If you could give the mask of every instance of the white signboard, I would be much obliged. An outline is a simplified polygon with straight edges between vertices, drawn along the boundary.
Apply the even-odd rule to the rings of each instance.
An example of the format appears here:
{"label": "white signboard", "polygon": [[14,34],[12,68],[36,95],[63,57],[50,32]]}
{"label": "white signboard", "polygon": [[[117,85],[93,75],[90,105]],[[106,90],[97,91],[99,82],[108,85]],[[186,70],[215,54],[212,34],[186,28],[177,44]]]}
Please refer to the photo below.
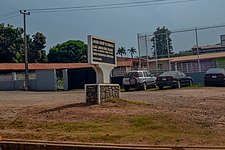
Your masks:
{"label": "white signboard", "polygon": [[116,57],[115,46],[115,42],[110,40],[108,40],[94,36],[90,35],[88,37],[88,63],[93,64],[106,64],[116,66]]}
{"label": "white signboard", "polygon": [[225,35],[221,35],[220,38],[221,36],[221,46],[225,46]]}

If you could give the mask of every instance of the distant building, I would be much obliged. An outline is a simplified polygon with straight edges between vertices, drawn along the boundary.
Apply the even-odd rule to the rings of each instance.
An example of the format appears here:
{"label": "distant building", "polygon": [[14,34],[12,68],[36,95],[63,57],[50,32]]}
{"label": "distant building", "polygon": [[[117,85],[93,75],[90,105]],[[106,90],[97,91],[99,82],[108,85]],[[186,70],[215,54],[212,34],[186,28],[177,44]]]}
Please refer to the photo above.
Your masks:
{"label": "distant building", "polygon": [[[117,67],[114,68],[112,72],[112,77],[119,77],[124,76],[124,74],[128,71],[132,70],[136,70],[139,69],[139,59],[137,58],[120,57],[119,57],[117,57]],[[143,69],[147,70],[147,60],[142,58],[141,59],[141,69]]]}
{"label": "distant building", "polygon": [[[225,45],[223,46],[220,45],[222,44],[214,44],[216,45],[212,45],[200,46],[198,47],[199,53],[200,54],[215,53],[221,52],[225,52]],[[198,54],[197,51],[197,46],[193,46],[195,47],[192,47],[192,53],[193,55],[197,55]]]}
{"label": "distant building", "polygon": [[[166,71],[171,70],[176,71],[181,71],[185,73],[188,73],[199,72],[198,63],[198,55],[190,55],[192,56],[187,56],[175,57],[159,59],[157,60],[158,66],[157,68],[156,65],[156,60],[154,59],[149,61],[150,70],[152,73],[156,73],[158,69],[158,72],[159,74]],[[208,69],[213,68],[225,68],[225,52],[214,52],[216,53],[201,54],[199,55],[200,67],[201,67],[200,70],[202,72],[206,72]],[[169,68],[169,63],[171,66],[171,68]]]}

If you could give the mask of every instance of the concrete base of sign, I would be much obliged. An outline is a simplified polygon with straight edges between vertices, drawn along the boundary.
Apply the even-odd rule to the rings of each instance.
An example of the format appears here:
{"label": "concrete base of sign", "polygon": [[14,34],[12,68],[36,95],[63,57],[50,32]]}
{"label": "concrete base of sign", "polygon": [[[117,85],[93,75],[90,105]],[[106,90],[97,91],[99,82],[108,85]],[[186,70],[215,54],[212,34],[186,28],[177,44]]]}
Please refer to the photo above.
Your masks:
{"label": "concrete base of sign", "polygon": [[98,64],[100,65],[95,65],[94,70],[95,68],[96,76],[96,83],[99,84],[103,83],[105,84],[109,84],[110,82],[110,76],[112,69],[113,71],[114,66],[105,64]]}
{"label": "concrete base of sign", "polygon": [[120,97],[120,86],[117,84],[86,84],[85,87],[86,99],[86,103],[91,104],[100,104],[104,103],[104,101],[111,99],[117,98],[118,100]]}

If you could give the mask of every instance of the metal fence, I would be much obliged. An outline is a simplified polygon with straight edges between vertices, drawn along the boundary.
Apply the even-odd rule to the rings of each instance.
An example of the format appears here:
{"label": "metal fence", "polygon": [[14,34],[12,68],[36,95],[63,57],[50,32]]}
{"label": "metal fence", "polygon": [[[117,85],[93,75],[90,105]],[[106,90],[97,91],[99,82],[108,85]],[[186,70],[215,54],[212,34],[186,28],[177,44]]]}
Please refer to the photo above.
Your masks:
{"label": "metal fence", "polygon": [[[181,71],[186,73],[195,72],[205,72],[211,68],[225,68],[225,46],[223,41],[225,33],[225,25],[216,25],[218,26],[205,27],[191,28],[179,30],[171,30],[168,32],[158,34],[154,33],[138,33],[137,36],[138,40],[138,44],[139,58],[145,58],[148,62],[146,68],[153,73],[158,74],[165,71],[172,70],[176,70]],[[141,61],[139,61],[139,67],[142,67]],[[171,49],[173,52],[172,54]]]}
{"label": "metal fence", "polygon": [[[25,73],[16,73],[16,80],[25,80]],[[32,79],[36,79],[36,73],[35,72],[34,73],[30,73],[28,74],[30,81]]]}
{"label": "metal fence", "polygon": [[[25,80],[25,73],[18,72],[14,72],[12,73],[8,73],[2,74],[4,73],[0,74],[0,81],[6,81],[21,80]],[[31,72],[30,74],[29,72],[29,79],[36,79],[36,73],[35,72]]]}
{"label": "metal fence", "polygon": [[12,74],[0,74],[0,81],[12,81]]}

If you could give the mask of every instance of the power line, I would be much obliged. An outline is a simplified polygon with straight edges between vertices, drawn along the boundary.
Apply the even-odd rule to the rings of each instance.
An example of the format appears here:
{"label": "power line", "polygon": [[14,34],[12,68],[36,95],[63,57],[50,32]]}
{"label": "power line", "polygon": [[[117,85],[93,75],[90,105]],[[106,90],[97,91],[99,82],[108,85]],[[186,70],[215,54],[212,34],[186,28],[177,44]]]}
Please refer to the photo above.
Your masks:
{"label": "power line", "polygon": [[0,14],[0,18],[3,17],[4,17],[17,14],[19,12],[17,11],[11,11],[13,12],[3,13],[5,14]]}
{"label": "power line", "polygon": [[[221,24],[210,26],[193,27],[180,29],[171,30],[170,29],[171,33],[179,33],[188,32],[195,31],[197,29],[198,31],[203,30],[211,29],[216,28],[224,28],[225,26],[225,22],[224,24]],[[145,38],[145,34],[146,35],[149,37],[151,37],[155,35],[162,35],[162,34],[166,35],[166,33],[153,34],[152,32],[150,33],[151,32],[148,32],[144,33],[137,33],[139,34],[139,38]]]}
{"label": "power line", "polygon": [[152,0],[150,1],[139,1],[127,3],[116,3],[100,5],[93,5],[83,6],[69,7],[65,7],[49,8],[31,9],[27,9],[27,10],[32,12],[35,13],[55,12],[60,12],[77,11],[83,11],[92,10],[109,9],[116,9],[120,8],[137,7],[146,6],[157,5],[174,4],[189,2],[200,1],[198,0],[180,0],[176,1],[160,0]]}
{"label": "power line", "polygon": [[48,8],[32,9],[26,9],[29,11],[39,11],[54,10],[61,10],[72,9],[76,9],[89,8],[104,7],[114,6],[129,5],[144,3],[149,3],[163,1],[168,1],[166,0],[151,0],[149,1],[138,1],[134,2],[118,3],[106,4],[96,5],[80,6],[68,7],[64,7]]}
{"label": "power line", "polygon": [[10,16],[4,17],[0,17],[0,20],[5,20],[13,18],[20,16],[19,14],[15,14]]}
{"label": "power line", "polygon": [[[35,13],[48,13],[61,12],[78,11],[97,10],[106,9],[115,9],[133,7],[139,7],[155,5],[175,4],[180,3],[191,2],[196,1],[200,1],[198,0],[180,0],[176,1],[162,0],[147,0],[143,1],[128,2],[120,3],[116,3],[106,4],[94,5],[80,6],[64,7],[46,8],[28,9],[25,10]],[[0,19],[3,20],[9,19],[17,16],[18,11],[11,11],[13,12],[3,13],[5,14],[0,14]]]}

